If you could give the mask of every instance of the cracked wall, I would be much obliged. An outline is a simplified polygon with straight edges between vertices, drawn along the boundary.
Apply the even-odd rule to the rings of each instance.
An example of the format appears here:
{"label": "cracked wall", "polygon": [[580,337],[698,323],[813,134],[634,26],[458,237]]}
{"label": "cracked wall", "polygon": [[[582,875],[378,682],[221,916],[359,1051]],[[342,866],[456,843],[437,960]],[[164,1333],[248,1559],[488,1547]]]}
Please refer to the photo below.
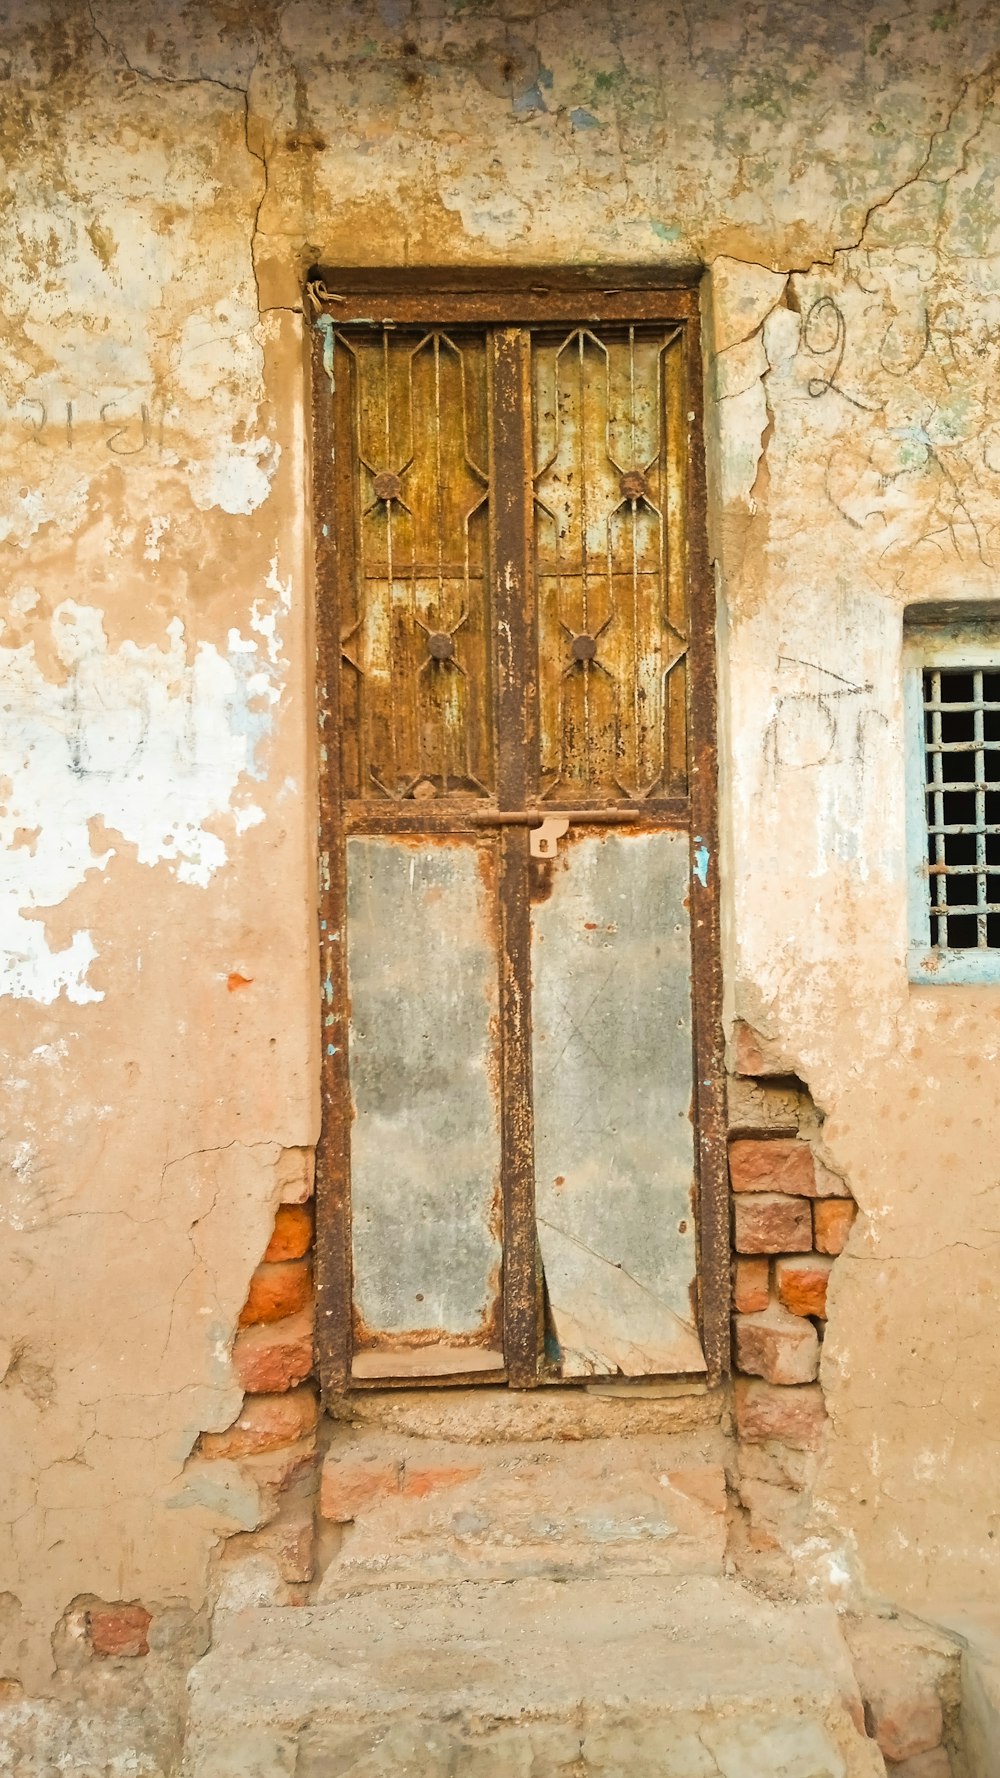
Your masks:
{"label": "cracked wall", "polygon": [[10,1492],[0,1584],[20,1601],[3,1670],[44,1680],[55,1626],[77,1597],[200,1608],[217,1535],[249,1525],[254,1504],[190,1490],[183,1469],[197,1437],[229,1426],[241,1404],[228,1355],[250,1275],[270,1237],[285,1152],[317,1139],[313,940],[312,661],[301,293],[308,266],[617,262],[706,267],[713,554],[721,609],[724,868],[728,1005],[773,1044],[825,1113],[825,1144],[862,1210],[832,1290],[823,1371],[832,1430],[817,1487],[817,1538],[872,1590],[918,1601],[996,1588],[999,1536],[988,1484],[996,1463],[995,1258],[1000,1222],[991,1095],[995,991],[906,985],[900,634],[907,601],[992,597],[1000,548],[1000,278],[993,199],[1000,146],[1000,18],[988,4],[629,6],[366,0],[340,5],[10,0],[0,34],[4,145],[2,348],[4,846],[5,1196],[9,1366],[2,1394]]}

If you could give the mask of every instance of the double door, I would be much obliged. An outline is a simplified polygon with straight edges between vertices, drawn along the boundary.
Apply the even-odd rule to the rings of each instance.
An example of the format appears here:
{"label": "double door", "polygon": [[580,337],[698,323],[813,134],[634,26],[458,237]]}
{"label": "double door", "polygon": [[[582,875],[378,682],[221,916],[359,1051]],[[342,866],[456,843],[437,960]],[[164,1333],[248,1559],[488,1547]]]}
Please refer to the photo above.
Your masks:
{"label": "double door", "polygon": [[697,462],[692,410],[693,318],[687,294],[488,298],[469,293],[330,298],[320,291],[315,384],[322,689],[324,1128],[320,1174],[320,1347],[327,1386],[504,1380],[515,1386],[599,1376],[638,1377],[717,1370],[722,1350],[710,1283],[722,1251],[715,1176],[717,1157],[711,648],[691,541]]}

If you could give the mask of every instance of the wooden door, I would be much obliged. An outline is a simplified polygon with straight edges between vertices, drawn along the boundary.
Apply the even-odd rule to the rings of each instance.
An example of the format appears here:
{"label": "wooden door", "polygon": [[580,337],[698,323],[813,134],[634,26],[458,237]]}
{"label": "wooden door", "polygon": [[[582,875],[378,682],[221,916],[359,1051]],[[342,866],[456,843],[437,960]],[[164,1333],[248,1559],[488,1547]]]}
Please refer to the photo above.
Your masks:
{"label": "wooden door", "polygon": [[543,303],[537,293],[399,293],[392,301],[319,293],[315,382],[323,737],[324,1134],[320,1170],[320,1346],[327,1387],[440,1380],[537,1382],[718,1371],[724,1335],[711,1288],[723,1252],[718,1127],[711,642],[691,539],[697,492],[693,308],[687,293],[624,293]]}

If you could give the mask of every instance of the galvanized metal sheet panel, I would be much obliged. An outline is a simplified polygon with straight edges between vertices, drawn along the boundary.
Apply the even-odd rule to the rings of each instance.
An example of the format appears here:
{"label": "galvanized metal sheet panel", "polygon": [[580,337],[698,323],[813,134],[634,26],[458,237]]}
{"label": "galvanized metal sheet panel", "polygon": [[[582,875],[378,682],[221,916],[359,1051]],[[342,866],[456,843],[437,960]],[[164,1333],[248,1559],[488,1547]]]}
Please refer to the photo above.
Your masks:
{"label": "galvanized metal sheet panel", "polygon": [[533,908],[533,1050],[537,1216],[552,1331],[559,1346],[563,1374],[651,1374],[705,1369],[691,1302],[696,1263],[693,1191],[692,1058],[687,834],[675,832],[571,834],[551,868],[551,894]]}
{"label": "galvanized metal sheet panel", "polygon": [[[469,1369],[467,1347],[476,1345],[494,1353],[499,1344],[500,1144],[495,1050],[498,1009],[493,841],[352,837],[347,844],[348,970],[351,1006],[349,1060],[354,1116],[351,1146],[355,1328],[356,1348],[424,1348],[430,1370]],[[456,1348],[455,1366],[447,1364],[448,1346]]]}

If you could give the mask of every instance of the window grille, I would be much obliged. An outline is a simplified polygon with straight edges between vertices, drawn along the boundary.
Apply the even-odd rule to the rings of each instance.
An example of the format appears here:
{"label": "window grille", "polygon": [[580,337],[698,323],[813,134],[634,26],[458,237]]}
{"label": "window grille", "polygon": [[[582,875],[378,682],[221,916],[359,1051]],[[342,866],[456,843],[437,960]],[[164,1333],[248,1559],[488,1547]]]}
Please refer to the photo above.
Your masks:
{"label": "window grille", "polygon": [[933,668],[923,672],[926,811],[928,842],[928,887],[931,947],[945,950],[986,950],[1000,947],[1000,671]]}
{"label": "window grille", "polygon": [[940,983],[1000,983],[1000,611],[965,616],[955,605],[907,612],[905,631],[904,672],[907,736],[907,817],[909,868],[909,969],[912,980]]}

